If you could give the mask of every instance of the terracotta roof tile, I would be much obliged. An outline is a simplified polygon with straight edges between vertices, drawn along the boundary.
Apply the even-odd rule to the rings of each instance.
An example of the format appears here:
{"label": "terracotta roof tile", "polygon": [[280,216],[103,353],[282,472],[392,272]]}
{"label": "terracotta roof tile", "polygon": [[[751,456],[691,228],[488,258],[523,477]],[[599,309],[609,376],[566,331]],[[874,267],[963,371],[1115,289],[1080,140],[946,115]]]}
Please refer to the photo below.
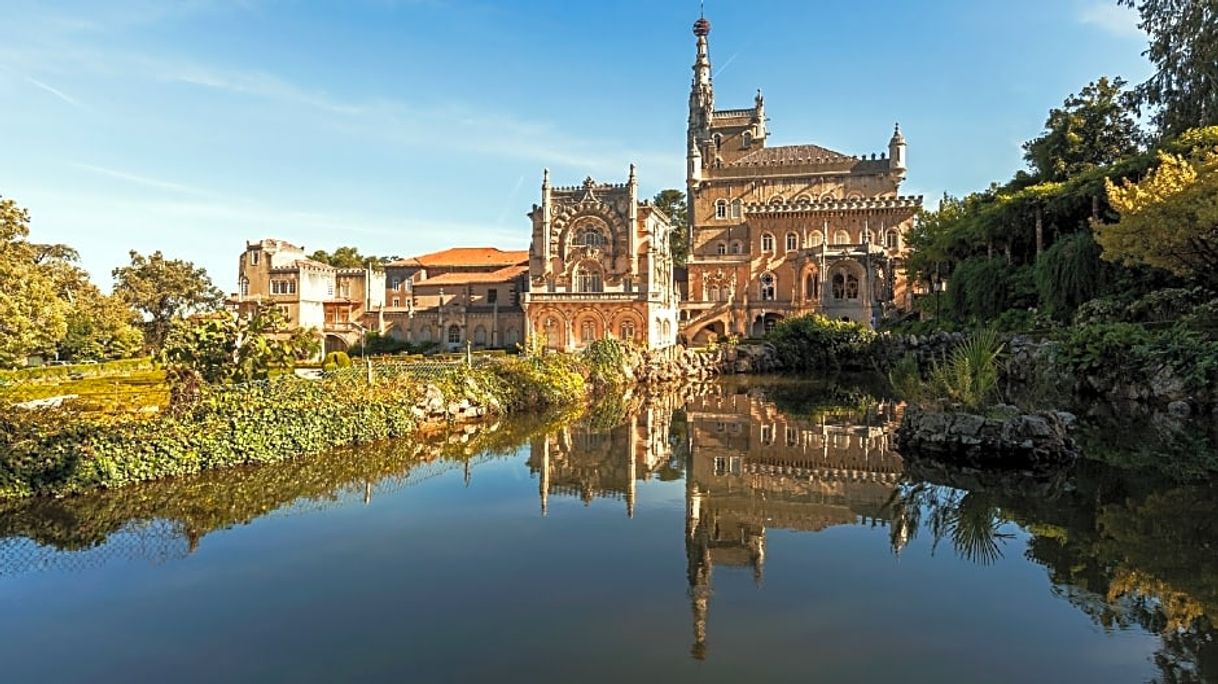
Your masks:
{"label": "terracotta roof tile", "polygon": [[488,267],[517,265],[527,263],[529,256],[526,250],[508,251],[486,247],[457,247],[401,260],[390,264],[397,266],[450,267]]}
{"label": "terracotta roof tile", "polygon": [[497,283],[510,281],[528,272],[528,265],[515,265],[488,272],[460,273],[446,273],[414,283],[416,287],[438,285],[463,285],[477,283]]}

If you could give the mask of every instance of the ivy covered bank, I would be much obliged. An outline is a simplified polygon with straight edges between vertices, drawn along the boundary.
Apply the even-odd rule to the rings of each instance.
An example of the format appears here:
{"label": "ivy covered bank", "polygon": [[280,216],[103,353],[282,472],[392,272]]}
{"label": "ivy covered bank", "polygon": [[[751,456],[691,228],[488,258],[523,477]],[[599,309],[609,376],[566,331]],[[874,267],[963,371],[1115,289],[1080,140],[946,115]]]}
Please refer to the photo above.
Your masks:
{"label": "ivy covered bank", "polygon": [[239,383],[200,383],[168,410],[154,413],[105,414],[74,408],[70,401],[59,407],[27,410],[9,406],[0,407],[0,499],[44,495],[57,496],[227,467],[278,462],[339,447],[409,436],[422,429],[495,415],[557,407],[581,407],[596,393],[618,392],[641,371],[643,355],[608,339],[577,355],[526,351],[523,355],[482,358],[472,363],[383,365],[371,378],[359,366],[325,373],[320,379],[303,379],[290,374]]}

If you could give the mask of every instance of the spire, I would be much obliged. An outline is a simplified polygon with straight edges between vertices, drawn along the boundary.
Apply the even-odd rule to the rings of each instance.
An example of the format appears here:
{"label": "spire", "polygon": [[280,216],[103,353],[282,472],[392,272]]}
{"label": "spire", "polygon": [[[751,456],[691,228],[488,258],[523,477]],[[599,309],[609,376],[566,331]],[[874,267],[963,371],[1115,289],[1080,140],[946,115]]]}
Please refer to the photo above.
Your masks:
{"label": "spire", "polygon": [[[689,113],[687,134],[689,150],[696,150],[704,141],[709,139],[711,122],[714,105],[711,64],[709,56],[708,37],[712,24],[702,15],[693,25],[693,32],[696,37],[697,45],[696,59],[694,64],[689,103]],[[696,161],[701,166],[701,160],[695,160],[690,153],[687,160],[691,169],[688,180],[692,182],[694,174],[692,168]]]}

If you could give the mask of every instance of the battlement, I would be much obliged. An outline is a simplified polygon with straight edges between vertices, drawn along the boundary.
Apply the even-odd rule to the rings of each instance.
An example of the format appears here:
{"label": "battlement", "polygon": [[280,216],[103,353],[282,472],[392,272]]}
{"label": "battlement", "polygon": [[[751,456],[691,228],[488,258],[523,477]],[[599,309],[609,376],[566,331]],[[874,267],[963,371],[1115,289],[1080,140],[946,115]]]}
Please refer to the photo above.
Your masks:
{"label": "battlement", "polygon": [[804,198],[798,201],[775,203],[749,203],[744,205],[746,213],[761,214],[779,214],[809,212],[868,210],[920,209],[924,199],[922,195],[912,196],[905,196],[851,199],[826,199],[815,200]]}

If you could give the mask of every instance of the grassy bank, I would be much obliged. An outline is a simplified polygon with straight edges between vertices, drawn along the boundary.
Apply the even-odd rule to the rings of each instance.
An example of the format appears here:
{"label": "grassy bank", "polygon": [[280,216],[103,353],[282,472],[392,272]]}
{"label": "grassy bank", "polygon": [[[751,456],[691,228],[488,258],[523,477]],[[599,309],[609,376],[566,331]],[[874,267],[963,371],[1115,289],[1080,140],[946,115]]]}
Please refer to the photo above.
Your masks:
{"label": "grassy bank", "polygon": [[180,410],[145,415],[93,413],[71,401],[59,408],[29,411],[8,407],[0,408],[0,498],[69,494],[246,464],[271,463],[341,447],[412,435],[425,415],[424,405],[467,402],[493,414],[579,404],[610,375],[591,355],[536,355],[490,359],[472,367],[457,365],[425,380],[410,373],[406,365],[400,373],[379,375],[371,385],[356,369],[327,375],[323,380],[302,380],[289,375],[251,384],[206,387],[198,401]]}

